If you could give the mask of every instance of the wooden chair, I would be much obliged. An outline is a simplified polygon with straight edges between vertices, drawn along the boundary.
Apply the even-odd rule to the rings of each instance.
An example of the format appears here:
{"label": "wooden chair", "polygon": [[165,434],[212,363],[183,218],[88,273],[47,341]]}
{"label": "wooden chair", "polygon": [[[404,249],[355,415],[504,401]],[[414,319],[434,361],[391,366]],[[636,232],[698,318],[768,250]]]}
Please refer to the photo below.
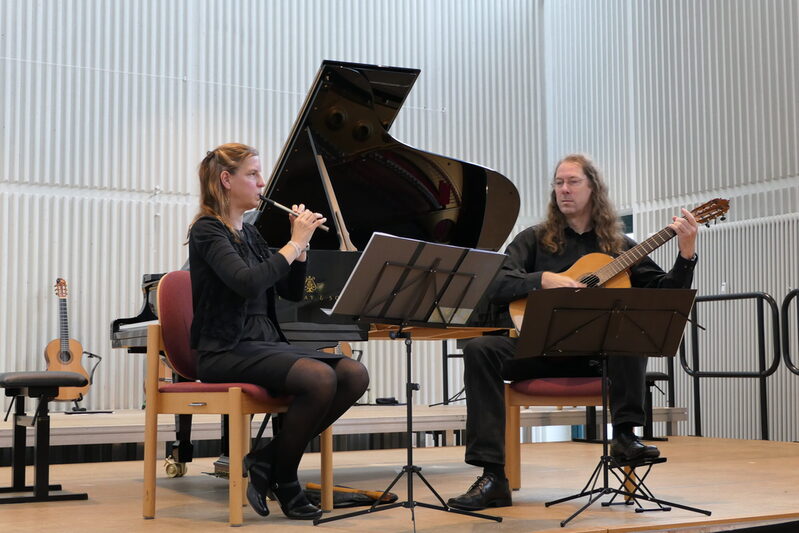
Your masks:
{"label": "wooden chair", "polygon": [[[158,414],[212,414],[229,415],[229,522],[231,526],[242,525],[244,495],[246,487],[243,476],[243,457],[249,452],[251,436],[251,415],[258,413],[277,413],[285,411],[290,402],[290,397],[274,397],[264,388],[249,383],[203,383],[196,380],[196,355],[190,347],[190,328],[193,316],[189,271],[175,271],[167,274],[160,280],[157,293],[159,324],[148,326],[146,381],[143,517],[150,519],[155,518],[156,463]],[[321,436],[323,510],[332,510],[332,431],[329,427]],[[166,354],[166,360],[173,370],[190,381],[170,383],[159,380],[160,353]]]}
{"label": "wooden chair", "polygon": [[506,422],[505,429],[506,477],[508,478],[511,490],[517,490],[521,487],[520,470],[520,406],[602,406],[602,381],[600,377],[572,377],[570,378],[540,378],[523,380],[505,384],[505,404]]}

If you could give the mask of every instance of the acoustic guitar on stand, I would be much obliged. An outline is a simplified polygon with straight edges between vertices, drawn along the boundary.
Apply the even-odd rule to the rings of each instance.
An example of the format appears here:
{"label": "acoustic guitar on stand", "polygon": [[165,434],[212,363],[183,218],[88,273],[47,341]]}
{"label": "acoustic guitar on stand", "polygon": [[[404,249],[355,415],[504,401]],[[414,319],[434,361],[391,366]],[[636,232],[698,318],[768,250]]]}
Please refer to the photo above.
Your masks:
{"label": "acoustic guitar on stand", "polygon": [[[67,371],[74,372],[84,375],[88,381],[89,375],[82,366],[81,361],[83,349],[80,343],[74,339],[69,339],[69,330],[67,304],[67,283],[63,278],[57,278],[54,289],[58,298],[59,310],[59,338],[50,341],[45,348],[45,356],[48,371]],[[80,401],[89,389],[89,384],[82,387],[60,387],[58,396],[54,399],[61,401]]]}
{"label": "acoustic guitar on stand", "polygon": [[[635,246],[615,257],[602,253],[590,253],[580,258],[567,270],[560,273],[584,284],[588,287],[623,288],[631,287],[629,268],[677,235],[668,226]],[[729,209],[729,200],[716,198],[695,208],[691,212],[698,223],[709,225],[709,222],[719,218],[723,220]],[[512,302],[509,306],[510,314],[517,331],[521,330],[527,299],[523,298]]]}

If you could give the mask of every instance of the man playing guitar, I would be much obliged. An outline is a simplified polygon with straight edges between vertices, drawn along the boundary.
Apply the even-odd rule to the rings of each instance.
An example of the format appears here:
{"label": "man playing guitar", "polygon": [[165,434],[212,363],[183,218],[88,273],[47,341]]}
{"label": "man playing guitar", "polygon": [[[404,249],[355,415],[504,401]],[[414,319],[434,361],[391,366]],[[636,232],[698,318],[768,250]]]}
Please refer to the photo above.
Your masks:
{"label": "man playing guitar", "polygon": [[[533,290],[594,285],[581,275],[568,275],[583,255],[600,253],[616,257],[637,244],[623,234],[618,217],[609,199],[606,185],[592,161],[581,155],[568,155],[557,164],[554,177],[546,221],[520,232],[506,249],[507,258],[497,279],[489,290],[492,303],[506,304],[524,297]],[[600,375],[600,365],[586,357],[530,358],[514,359],[517,339],[501,336],[487,336],[471,340],[464,348],[464,379],[467,397],[466,463],[483,468],[483,474],[464,494],[448,501],[451,507],[470,510],[511,505],[511,494],[505,473],[503,380],[539,377],[564,377]],[[644,409],[646,357],[610,357],[608,366],[611,383],[610,398],[613,432],[610,455],[625,460],[659,457],[657,447],[645,445],[634,435],[633,428],[645,423]],[[697,222],[692,213],[682,209],[682,217],[674,217],[666,240],[676,234],[679,251],[673,267],[667,274],[646,256],[636,257],[637,263],[629,265],[629,283],[635,287],[664,288],[690,288],[697,259],[696,252]]]}

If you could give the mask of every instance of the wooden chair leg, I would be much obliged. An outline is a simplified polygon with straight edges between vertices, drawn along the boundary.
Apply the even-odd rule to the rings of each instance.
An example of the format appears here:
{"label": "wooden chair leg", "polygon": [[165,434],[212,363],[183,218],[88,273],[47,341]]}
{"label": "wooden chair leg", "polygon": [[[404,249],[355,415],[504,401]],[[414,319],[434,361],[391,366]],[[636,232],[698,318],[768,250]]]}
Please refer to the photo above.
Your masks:
{"label": "wooden chair leg", "polygon": [[520,490],[520,406],[510,405],[509,392],[509,386],[505,384],[505,470],[511,490]]}
{"label": "wooden chair leg", "polygon": [[148,329],[148,343],[146,369],[145,408],[145,431],[143,487],[143,508],[142,513],[144,518],[151,519],[155,517],[155,496],[156,486],[155,479],[157,444],[157,416],[158,406],[157,389],[158,383],[157,379],[159,359],[160,329],[159,325],[150,325]]}
{"label": "wooden chair leg", "polygon": [[229,390],[230,405],[229,420],[229,498],[229,526],[240,526],[243,521],[243,492],[242,488],[243,480],[243,433],[242,392],[240,388],[234,387]]}
{"label": "wooden chair leg", "polygon": [[327,427],[320,435],[321,474],[321,509],[324,511],[333,511],[333,471],[332,462],[333,440],[332,427]]}

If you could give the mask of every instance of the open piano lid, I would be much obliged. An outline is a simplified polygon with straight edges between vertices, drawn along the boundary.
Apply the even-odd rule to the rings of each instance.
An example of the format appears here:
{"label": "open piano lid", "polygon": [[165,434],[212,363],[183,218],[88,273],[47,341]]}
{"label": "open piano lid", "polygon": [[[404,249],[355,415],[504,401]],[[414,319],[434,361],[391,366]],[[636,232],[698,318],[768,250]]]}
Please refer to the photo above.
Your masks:
{"label": "open piano lid", "polygon": [[[355,249],[362,250],[375,231],[432,242],[498,251],[511,231],[519,210],[519,197],[516,188],[507,178],[490,169],[412,148],[394,139],[388,132],[420,72],[413,69],[324,61],[321,66],[266,187],[264,195],[284,205],[302,203],[327,217],[331,232],[316,231],[310,245],[313,250],[347,250],[344,237],[347,233]],[[290,233],[286,214],[262,202],[255,223],[269,244],[282,244]],[[330,187],[326,188],[323,181],[325,171],[329,175]],[[339,220],[333,215],[336,204],[339,208]]]}

